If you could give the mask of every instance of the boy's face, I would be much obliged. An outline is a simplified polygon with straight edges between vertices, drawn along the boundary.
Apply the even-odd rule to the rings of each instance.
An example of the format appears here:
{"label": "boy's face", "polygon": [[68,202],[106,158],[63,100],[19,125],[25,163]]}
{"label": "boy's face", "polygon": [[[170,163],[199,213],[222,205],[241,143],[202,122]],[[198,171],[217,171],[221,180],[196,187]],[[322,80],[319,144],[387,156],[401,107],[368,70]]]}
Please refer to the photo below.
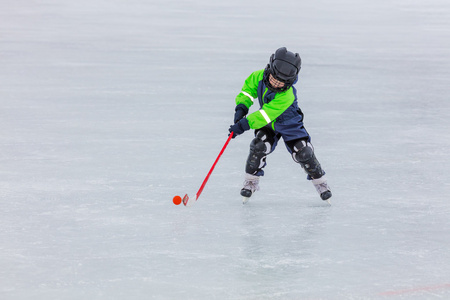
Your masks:
{"label": "boy's face", "polygon": [[269,81],[273,88],[282,88],[285,84],[282,82],[274,78],[272,74],[269,74]]}

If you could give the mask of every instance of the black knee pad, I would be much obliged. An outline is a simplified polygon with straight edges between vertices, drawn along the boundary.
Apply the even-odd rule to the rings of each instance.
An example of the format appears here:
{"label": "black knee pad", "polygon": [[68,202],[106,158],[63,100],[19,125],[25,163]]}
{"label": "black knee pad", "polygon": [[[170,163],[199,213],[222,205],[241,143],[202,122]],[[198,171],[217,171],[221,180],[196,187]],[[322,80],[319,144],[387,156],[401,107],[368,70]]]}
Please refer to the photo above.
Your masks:
{"label": "black knee pad", "polygon": [[314,151],[312,144],[304,140],[300,140],[295,143],[292,149],[292,156],[295,162],[299,163],[308,175],[313,178],[320,178],[324,173],[319,162],[315,156]]}
{"label": "black knee pad", "polygon": [[250,150],[246,165],[246,173],[255,175],[264,167],[265,163],[266,156],[270,153],[273,143],[273,138],[272,138],[262,130],[257,132],[256,137],[252,141],[250,145]]}
{"label": "black knee pad", "polygon": [[308,161],[312,158],[314,154],[314,150],[311,144],[310,143],[303,140],[299,140],[293,147],[293,151],[292,155],[295,162],[299,163],[303,163]]}

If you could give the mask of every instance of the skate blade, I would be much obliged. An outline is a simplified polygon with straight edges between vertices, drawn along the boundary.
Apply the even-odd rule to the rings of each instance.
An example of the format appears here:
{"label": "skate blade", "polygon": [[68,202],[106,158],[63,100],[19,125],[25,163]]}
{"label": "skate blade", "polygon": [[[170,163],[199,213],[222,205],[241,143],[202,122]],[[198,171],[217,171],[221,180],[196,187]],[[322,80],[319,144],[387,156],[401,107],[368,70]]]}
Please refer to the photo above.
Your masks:
{"label": "skate blade", "polygon": [[242,204],[245,204],[249,201],[250,197],[244,197],[243,195],[242,200]]}

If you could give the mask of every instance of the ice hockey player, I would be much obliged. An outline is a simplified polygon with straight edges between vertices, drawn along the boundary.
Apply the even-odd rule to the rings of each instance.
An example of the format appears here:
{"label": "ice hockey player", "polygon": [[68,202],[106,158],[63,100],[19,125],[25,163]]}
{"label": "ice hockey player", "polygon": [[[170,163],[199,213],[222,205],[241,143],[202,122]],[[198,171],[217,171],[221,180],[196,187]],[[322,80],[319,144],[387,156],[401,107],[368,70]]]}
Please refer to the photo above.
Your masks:
{"label": "ice hockey player", "polygon": [[[264,175],[264,169],[267,155],[274,151],[280,138],[282,138],[294,161],[300,164],[307,174],[307,179],[311,180],[322,200],[328,200],[332,195],[326,179],[324,171],[314,153],[314,149],[311,143],[311,139],[303,124],[303,114],[297,103],[297,89],[293,86],[297,81],[299,72],[301,68],[301,59],[298,53],[293,53],[283,47],[278,49],[271,55],[269,63],[265,69],[253,72],[246,80],[241,91],[236,98],[236,105],[234,119],[234,124],[230,126],[229,131],[234,133],[233,138],[251,129],[255,129],[255,138],[251,141],[249,154],[245,168],[245,178],[244,185],[240,192],[243,197],[245,203],[259,187],[259,178]],[[260,109],[250,114],[248,112],[254,101],[258,101]]]}

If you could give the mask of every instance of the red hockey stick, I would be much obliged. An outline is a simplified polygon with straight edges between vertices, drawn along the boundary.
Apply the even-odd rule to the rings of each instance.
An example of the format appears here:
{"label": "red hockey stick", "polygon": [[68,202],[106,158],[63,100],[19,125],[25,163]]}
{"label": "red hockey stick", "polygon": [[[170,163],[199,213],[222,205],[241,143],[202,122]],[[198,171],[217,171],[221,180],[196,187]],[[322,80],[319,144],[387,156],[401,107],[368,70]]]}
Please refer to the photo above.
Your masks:
{"label": "red hockey stick", "polygon": [[[225,150],[228,144],[232,138],[234,133],[232,132],[231,132],[228,138],[211,168],[203,182],[198,191],[196,194],[195,202],[199,198],[209,178],[215,167],[221,156]],[[182,200],[182,201],[185,206],[189,205],[193,205],[193,201],[189,202],[189,198],[188,194],[185,194],[185,195]]]}

